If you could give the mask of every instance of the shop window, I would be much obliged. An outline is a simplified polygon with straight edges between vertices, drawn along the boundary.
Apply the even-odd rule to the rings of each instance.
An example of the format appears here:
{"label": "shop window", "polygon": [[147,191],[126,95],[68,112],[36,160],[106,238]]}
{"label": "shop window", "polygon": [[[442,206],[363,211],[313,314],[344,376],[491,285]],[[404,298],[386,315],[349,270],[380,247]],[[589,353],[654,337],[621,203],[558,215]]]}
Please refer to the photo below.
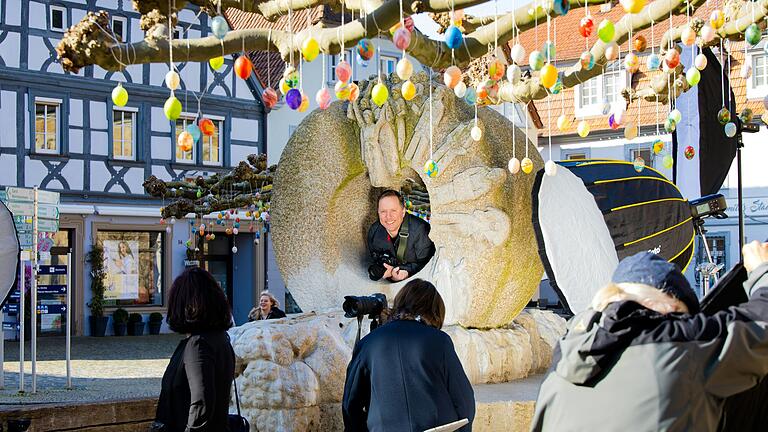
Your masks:
{"label": "shop window", "polygon": [[97,231],[97,243],[104,248],[104,268],[107,274],[105,300],[107,306],[163,306],[164,287],[163,283],[165,271],[163,261],[164,232],[160,231],[140,232],[118,231]]}
{"label": "shop window", "polygon": [[123,110],[113,110],[113,158],[121,160],[135,160],[135,154],[136,144],[135,140],[136,116],[136,112]]}
{"label": "shop window", "polygon": [[60,102],[37,100],[35,103],[35,150],[38,153],[53,154],[60,154],[59,132]]}

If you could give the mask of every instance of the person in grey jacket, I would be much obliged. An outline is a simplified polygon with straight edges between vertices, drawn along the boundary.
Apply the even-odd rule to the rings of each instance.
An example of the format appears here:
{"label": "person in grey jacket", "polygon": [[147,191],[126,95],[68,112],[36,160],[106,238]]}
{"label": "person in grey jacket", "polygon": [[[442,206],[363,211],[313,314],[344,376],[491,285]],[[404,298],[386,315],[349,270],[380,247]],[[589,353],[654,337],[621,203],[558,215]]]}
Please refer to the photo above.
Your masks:
{"label": "person in grey jacket", "polygon": [[596,294],[591,308],[577,315],[569,322],[568,331],[555,349],[553,368],[541,386],[532,423],[531,431],[713,431],[717,429],[725,399],[753,387],[768,374],[768,244],[755,241],[743,248],[744,264],[750,278],[743,284],[749,297],[747,302],[709,316],[699,313],[699,303],[689,284],[676,266],[647,251],[620,261],[609,285]]}

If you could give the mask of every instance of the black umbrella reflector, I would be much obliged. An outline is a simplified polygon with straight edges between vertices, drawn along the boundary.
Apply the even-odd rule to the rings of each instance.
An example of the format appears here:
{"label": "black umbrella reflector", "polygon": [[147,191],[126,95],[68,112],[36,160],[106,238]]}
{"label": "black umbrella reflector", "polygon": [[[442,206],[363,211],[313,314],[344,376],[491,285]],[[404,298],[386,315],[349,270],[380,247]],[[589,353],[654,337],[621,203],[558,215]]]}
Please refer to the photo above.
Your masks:
{"label": "black umbrella reflector", "polygon": [[0,202],[0,300],[2,300],[0,306],[4,305],[10,295],[12,290],[15,285],[19,266],[20,247],[12,214],[5,205],[4,203]]}
{"label": "black umbrella reflector", "polygon": [[690,207],[677,188],[660,173],[647,167],[638,172],[631,162],[606,160],[560,161],[556,176],[547,176],[539,170],[533,189],[533,223],[538,241],[539,253],[551,284],[565,307],[572,313],[577,313],[587,308],[596,292],[608,283],[620,259],[642,251],[651,251],[678,265],[684,271],[692,258],[694,231]]}

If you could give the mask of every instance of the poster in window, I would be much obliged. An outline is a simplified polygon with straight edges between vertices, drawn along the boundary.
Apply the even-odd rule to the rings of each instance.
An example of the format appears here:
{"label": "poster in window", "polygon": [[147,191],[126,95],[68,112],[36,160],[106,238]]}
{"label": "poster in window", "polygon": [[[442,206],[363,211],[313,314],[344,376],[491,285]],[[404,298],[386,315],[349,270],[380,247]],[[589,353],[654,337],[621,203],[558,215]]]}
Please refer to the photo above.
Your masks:
{"label": "poster in window", "polygon": [[105,267],[107,274],[107,282],[104,296],[106,300],[130,300],[138,298],[139,290],[138,254],[139,248],[138,241],[130,240],[107,240],[103,241],[105,261]]}

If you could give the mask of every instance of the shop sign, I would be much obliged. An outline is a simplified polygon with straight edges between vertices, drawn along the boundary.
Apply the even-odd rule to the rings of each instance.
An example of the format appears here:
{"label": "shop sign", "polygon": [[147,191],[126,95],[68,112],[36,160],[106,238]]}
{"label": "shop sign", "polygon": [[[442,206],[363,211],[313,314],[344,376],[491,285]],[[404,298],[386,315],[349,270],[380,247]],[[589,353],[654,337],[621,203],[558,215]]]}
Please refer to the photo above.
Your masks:
{"label": "shop sign", "polygon": [[66,304],[41,304],[37,306],[38,314],[62,314],[66,312]]}
{"label": "shop sign", "polygon": [[200,261],[198,260],[184,260],[184,263],[185,267],[193,267],[200,266]]}
{"label": "shop sign", "polygon": [[[768,217],[768,197],[748,197],[743,199],[743,208],[745,216],[752,217]],[[727,199],[727,207],[726,212],[729,217],[738,217],[738,199]]]}
{"label": "shop sign", "polygon": [[[11,201],[27,202],[34,203],[34,189],[14,187],[7,187],[5,191],[6,196],[6,200]],[[47,204],[58,205],[60,202],[60,195],[58,192],[54,192],[42,190],[38,190],[38,204]]]}
{"label": "shop sign", "polygon": [[[8,209],[16,216],[33,216],[34,212],[34,203],[12,201],[8,200],[7,205]],[[38,218],[45,219],[59,219],[59,210],[57,205],[51,204],[38,204]]]}
{"label": "shop sign", "polygon": [[[33,220],[32,216],[14,216],[14,222],[18,232],[33,232]],[[54,219],[38,219],[38,231],[45,232],[55,232],[59,231],[59,221]]]}
{"label": "shop sign", "polygon": [[67,273],[67,265],[40,265],[38,268],[38,276],[51,275],[61,275]]}
{"label": "shop sign", "polygon": [[15,322],[9,322],[5,321],[2,323],[2,327],[4,331],[19,331],[20,329],[20,324],[19,324]]}
{"label": "shop sign", "polygon": [[66,294],[66,285],[38,285],[37,288],[38,294],[54,294],[52,295]]}

